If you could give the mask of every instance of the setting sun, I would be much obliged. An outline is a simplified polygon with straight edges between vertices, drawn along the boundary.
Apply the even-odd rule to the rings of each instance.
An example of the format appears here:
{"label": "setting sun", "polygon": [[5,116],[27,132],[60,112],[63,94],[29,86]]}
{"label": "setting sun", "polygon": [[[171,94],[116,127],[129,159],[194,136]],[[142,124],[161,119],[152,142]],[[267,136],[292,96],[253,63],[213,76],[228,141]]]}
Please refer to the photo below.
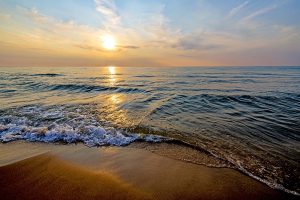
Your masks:
{"label": "setting sun", "polygon": [[104,49],[109,50],[114,50],[116,47],[116,42],[114,38],[115,37],[109,36],[111,35],[107,35],[103,37],[102,40],[102,45]]}

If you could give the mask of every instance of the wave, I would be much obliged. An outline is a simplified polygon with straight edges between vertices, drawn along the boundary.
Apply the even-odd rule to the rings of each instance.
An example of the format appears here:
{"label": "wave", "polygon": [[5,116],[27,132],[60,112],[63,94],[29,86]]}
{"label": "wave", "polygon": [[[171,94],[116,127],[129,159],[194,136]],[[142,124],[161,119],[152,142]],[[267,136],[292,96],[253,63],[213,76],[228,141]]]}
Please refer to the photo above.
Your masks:
{"label": "wave", "polygon": [[0,142],[8,142],[18,140],[25,140],[35,142],[55,142],[72,143],[81,142],[89,146],[98,146],[113,145],[120,146],[127,145],[134,141],[159,142],[172,140],[169,138],[157,135],[147,135],[127,132],[126,130],[116,129],[112,127],[105,127],[98,123],[93,116],[83,115],[77,112],[81,109],[79,108],[73,111],[68,111],[61,107],[45,111],[45,109],[40,107],[35,106],[33,107],[25,107],[17,111],[23,114],[20,116],[13,114],[11,115],[6,115],[1,112],[0,121]]}
{"label": "wave", "polygon": [[3,89],[5,90],[0,90],[0,93],[12,93],[17,91],[18,90],[10,89]]}
{"label": "wave", "polygon": [[147,78],[156,77],[153,75],[137,75],[132,77],[143,78]]}
{"label": "wave", "polygon": [[256,80],[250,79],[241,78],[237,79],[233,79],[225,80],[227,79],[212,80],[208,80],[207,83],[244,83],[242,84],[249,83],[258,83],[258,81]]}
{"label": "wave", "polygon": [[[178,95],[174,97],[174,99],[179,100],[199,100],[204,99],[211,102],[223,102],[230,103],[234,102],[241,103],[252,104],[256,102],[267,103],[271,103],[275,101],[279,102],[280,101],[287,102],[287,103],[291,101],[296,102],[300,102],[300,98],[299,100],[300,95],[298,94],[291,94],[279,96],[263,95],[225,95],[205,94],[200,94],[198,95],[189,96],[185,95]],[[241,90],[242,92],[245,90]]]}
{"label": "wave", "polygon": [[119,87],[95,85],[79,84],[57,84],[49,85],[42,83],[32,83],[28,85],[28,87],[34,90],[39,89],[37,90],[56,91],[62,90],[60,91],[80,92],[94,92],[111,91],[119,93],[145,93],[148,91],[141,89],[135,88],[131,88]]}
{"label": "wave", "polygon": [[47,77],[53,77],[60,76],[64,76],[64,74],[50,73],[47,73],[43,74],[33,74],[30,76],[34,76]]}
{"label": "wave", "polygon": [[158,142],[166,141],[171,139],[156,135],[147,135],[128,133],[120,130],[112,129],[105,129],[102,127],[90,125],[78,128],[71,127],[67,124],[53,124],[50,126],[40,126],[38,127],[22,125],[14,124],[7,125],[0,125],[0,142],[8,142],[18,140],[25,140],[33,142],[43,142],[50,143],[54,142],[73,143],[81,142],[88,146],[104,146],[109,145],[122,146],[127,145],[135,141]]}

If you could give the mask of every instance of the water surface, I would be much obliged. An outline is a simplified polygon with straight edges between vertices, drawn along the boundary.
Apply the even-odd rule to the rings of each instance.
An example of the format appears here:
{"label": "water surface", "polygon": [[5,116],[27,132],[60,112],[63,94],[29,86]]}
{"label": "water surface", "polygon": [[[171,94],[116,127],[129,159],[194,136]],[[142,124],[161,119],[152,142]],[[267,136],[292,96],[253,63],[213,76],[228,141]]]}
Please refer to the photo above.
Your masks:
{"label": "water surface", "polygon": [[21,139],[32,141],[55,142],[83,142],[90,146],[113,145],[126,145],[137,140],[160,142],[175,139],[204,150],[217,157],[228,162],[243,172],[272,186],[290,192],[300,192],[299,166],[300,154],[300,67],[229,67],[207,68],[134,68],[111,67],[95,68],[90,67],[74,68],[0,68],[0,141],[5,142]]}

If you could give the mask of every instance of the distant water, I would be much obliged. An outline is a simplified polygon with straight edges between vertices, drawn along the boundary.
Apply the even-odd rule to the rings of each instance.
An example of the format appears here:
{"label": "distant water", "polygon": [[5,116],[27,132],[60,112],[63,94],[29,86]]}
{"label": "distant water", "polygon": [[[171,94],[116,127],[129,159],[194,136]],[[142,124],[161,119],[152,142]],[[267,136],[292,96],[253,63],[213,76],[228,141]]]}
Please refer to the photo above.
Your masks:
{"label": "distant water", "polygon": [[90,146],[113,145],[126,145],[136,140],[154,142],[159,142],[171,140],[181,141],[204,150],[217,157],[228,162],[245,173],[273,187],[297,194],[300,190],[300,67],[234,67],[212,68],[118,68],[114,67],[94,68],[44,68],[0,68],[0,141],[5,142],[22,139],[32,141],[55,142],[82,142]]}

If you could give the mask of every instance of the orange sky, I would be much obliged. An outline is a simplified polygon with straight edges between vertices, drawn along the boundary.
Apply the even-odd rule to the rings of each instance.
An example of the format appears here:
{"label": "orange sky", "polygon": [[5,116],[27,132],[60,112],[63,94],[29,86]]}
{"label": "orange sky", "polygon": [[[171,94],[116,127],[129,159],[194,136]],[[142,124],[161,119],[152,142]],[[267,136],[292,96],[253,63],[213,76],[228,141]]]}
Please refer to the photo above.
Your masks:
{"label": "orange sky", "polygon": [[[107,65],[130,66],[218,66],[281,65],[300,65],[300,39],[299,22],[295,21],[292,8],[299,5],[294,1],[285,4],[274,1],[252,4],[247,1],[230,1],[226,5],[214,3],[210,1],[189,1],[190,5],[161,0],[149,1],[113,1],[103,0],[54,2],[46,0],[41,2],[16,0],[11,2],[0,2],[0,66],[100,66]],[[104,49],[102,39],[105,34],[115,38],[116,46],[113,50]],[[181,15],[186,8],[192,10],[185,16]],[[287,12],[285,6],[289,6],[290,12]]]}

